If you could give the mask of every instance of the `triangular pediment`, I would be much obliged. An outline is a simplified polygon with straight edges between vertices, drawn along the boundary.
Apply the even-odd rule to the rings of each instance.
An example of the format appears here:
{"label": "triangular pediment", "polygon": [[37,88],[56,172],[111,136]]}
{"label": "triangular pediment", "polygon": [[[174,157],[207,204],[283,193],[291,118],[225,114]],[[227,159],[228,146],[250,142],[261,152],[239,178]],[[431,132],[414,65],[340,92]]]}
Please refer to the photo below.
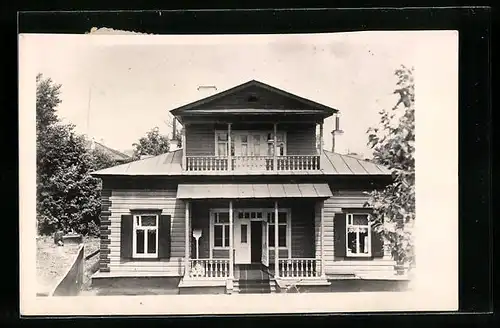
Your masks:
{"label": "triangular pediment", "polygon": [[299,111],[305,112],[312,111],[319,113],[323,113],[330,116],[338,110],[271,86],[258,81],[253,80],[248,82],[180,107],[171,111],[175,115],[195,114],[199,112],[210,113],[215,113],[226,112],[233,110],[236,112],[245,113],[246,109],[248,112],[265,111],[282,112]]}

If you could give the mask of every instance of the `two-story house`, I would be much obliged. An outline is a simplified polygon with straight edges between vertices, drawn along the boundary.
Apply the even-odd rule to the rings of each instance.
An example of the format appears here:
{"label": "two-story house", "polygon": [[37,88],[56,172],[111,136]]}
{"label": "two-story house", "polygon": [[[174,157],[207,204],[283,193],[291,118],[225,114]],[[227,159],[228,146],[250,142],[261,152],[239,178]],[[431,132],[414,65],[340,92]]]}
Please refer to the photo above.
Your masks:
{"label": "two-story house", "polygon": [[168,277],[180,293],[209,292],[233,293],[266,292],[280,292],[292,283],[325,290],[333,279],[352,278],[393,269],[394,264],[380,237],[372,231],[370,224],[370,209],[363,207],[368,197],[364,192],[383,187],[391,181],[391,173],[386,169],[371,162],[323,150],[323,120],[336,114],[337,110],[254,80],[170,111],[183,126],[182,148],[176,151],[94,172],[103,181],[102,202],[100,271],[93,276],[94,281],[132,277]]}

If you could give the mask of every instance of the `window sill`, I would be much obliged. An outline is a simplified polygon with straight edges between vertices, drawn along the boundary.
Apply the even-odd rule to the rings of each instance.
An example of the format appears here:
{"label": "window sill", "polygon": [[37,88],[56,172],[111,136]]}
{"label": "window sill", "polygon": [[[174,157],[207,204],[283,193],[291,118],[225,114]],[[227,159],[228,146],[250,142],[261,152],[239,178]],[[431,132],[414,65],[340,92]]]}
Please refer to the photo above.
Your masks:
{"label": "window sill", "polygon": [[[280,246],[279,248],[278,246],[278,250],[288,250],[288,247],[284,246]],[[276,249],[274,248],[276,247],[271,247],[270,245],[269,249],[272,250]]]}
{"label": "window sill", "polygon": [[230,247],[213,247],[212,250],[230,250]]}
{"label": "window sill", "polygon": [[158,256],[153,256],[155,257],[134,257],[130,258],[130,260],[135,261],[156,261],[160,260]]}
{"label": "window sill", "polygon": [[372,254],[346,254],[346,257],[349,258],[368,258],[372,257]]}

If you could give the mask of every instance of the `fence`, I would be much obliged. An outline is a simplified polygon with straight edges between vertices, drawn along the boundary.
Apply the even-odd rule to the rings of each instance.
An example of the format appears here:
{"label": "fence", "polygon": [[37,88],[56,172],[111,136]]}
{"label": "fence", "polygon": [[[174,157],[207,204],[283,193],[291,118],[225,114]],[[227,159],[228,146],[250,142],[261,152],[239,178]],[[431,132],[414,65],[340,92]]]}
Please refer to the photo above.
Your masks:
{"label": "fence", "polygon": [[79,294],[83,282],[84,268],[85,263],[84,252],[84,245],[82,244],[79,249],[76,257],[73,263],[69,269],[56,286],[49,296],[75,296]]}

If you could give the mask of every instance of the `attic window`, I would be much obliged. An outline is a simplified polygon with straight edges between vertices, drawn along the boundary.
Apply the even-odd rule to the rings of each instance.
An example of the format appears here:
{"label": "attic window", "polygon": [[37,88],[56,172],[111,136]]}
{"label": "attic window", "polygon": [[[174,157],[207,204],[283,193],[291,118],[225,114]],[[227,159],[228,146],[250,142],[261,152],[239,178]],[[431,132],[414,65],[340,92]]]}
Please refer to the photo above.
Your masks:
{"label": "attic window", "polygon": [[256,102],[258,99],[256,95],[252,94],[248,96],[247,101],[250,102]]}

